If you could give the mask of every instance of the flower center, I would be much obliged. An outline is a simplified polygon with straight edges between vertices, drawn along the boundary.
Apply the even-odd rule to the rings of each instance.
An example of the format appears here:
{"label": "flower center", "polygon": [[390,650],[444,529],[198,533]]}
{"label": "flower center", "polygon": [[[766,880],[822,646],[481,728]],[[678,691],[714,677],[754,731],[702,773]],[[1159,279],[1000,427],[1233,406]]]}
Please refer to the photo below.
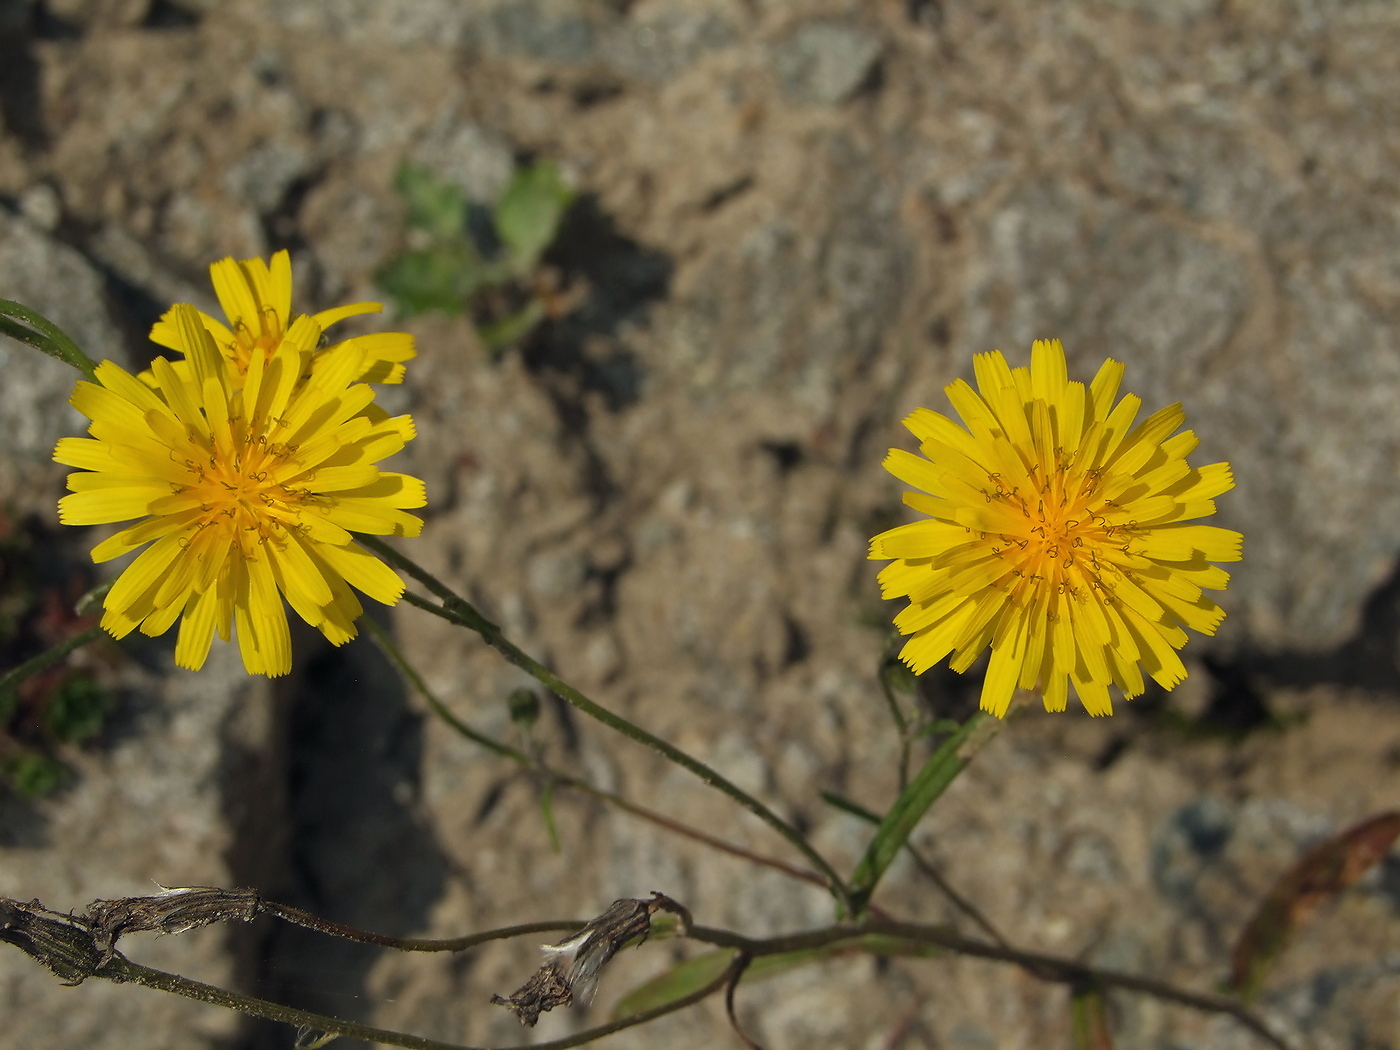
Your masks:
{"label": "flower center", "polygon": [[[1060,469],[1046,471],[1047,478],[1026,494],[1017,487],[1008,488],[999,475],[988,475],[987,500],[1002,503],[1007,510],[1004,532],[988,534],[993,541],[992,551],[1010,565],[1013,584],[1027,578],[1032,584],[1047,580],[1081,598],[1078,588],[1082,584],[1102,589],[1100,554],[1112,546],[1122,546],[1128,526],[1111,524],[1104,512],[1116,509],[1112,502],[1096,497],[1102,478],[1097,469],[1081,474],[1062,464]],[[1037,481],[1037,473],[1032,470],[1032,482]]]}
{"label": "flower center", "polygon": [[254,352],[264,353],[265,360],[270,358],[280,344],[284,334],[279,318],[274,310],[269,309],[263,316],[259,332],[254,332],[243,318],[239,318],[233,327],[234,339],[221,347],[225,354],[235,365],[240,376],[245,377]]}
{"label": "flower center", "polygon": [[198,480],[184,489],[185,493],[200,500],[200,513],[196,529],[218,528],[237,544],[245,557],[256,557],[258,547],[272,540],[280,546],[285,539],[280,532],[298,527],[301,505],[314,497],[305,489],[288,487],[274,478],[289,476],[283,463],[296,452],[294,447],[249,442],[241,455],[223,455],[218,449],[204,464],[192,468]]}

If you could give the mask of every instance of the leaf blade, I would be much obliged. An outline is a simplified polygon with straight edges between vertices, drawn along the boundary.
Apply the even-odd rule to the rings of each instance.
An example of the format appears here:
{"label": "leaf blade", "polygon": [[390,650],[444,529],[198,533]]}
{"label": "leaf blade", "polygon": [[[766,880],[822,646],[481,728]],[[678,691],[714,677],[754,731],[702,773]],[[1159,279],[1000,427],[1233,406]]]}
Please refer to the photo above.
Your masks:
{"label": "leaf blade", "polygon": [[1309,850],[1275,883],[1239,936],[1232,952],[1229,987],[1246,1001],[1255,998],[1267,973],[1299,929],[1308,922],[1318,907],[1356,882],[1387,853],[1400,833],[1400,811],[1385,811],[1350,827]]}
{"label": "leaf blade", "polygon": [[853,902],[859,910],[868,902],[879,881],[928,809],[981,749],[999,733],[1004,721],[984,712],[977,712],[935,750],[885,815],[852,877],[850,888]]}

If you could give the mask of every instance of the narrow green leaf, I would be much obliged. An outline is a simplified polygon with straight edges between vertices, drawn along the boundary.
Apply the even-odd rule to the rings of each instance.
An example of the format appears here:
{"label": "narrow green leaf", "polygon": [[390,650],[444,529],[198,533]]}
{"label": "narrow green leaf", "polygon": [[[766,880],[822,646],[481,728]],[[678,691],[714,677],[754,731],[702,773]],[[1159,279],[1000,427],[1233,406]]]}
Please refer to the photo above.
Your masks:
{"label": "narrow green leaf", "polygon": [[718,978],[732,960],[733,953],[725,949],[705,953],[683,962],[631,991],[618,1002],[612,1012],[614,1018],[621,1018],[655,1008],[692,993]]}
{"label": "narrow green leaf", "polygon": [[1231,989],[1247,1001],[1256,995],[1267,973],[1299,927],[1306,923],[1318,907],[1350,886],[1385,856],[1400,833],[1400,811],[1387,811],[1355,825],[1311,849],[1279,879],[1241,933],[1232,953]]}
{"label": "narrow green leaf", "polygon": [[1074,1050],[1113,1050],[1110,1028],[1108,1022],[1105,999],[1100,989],[1094,985],[1073,989],[1071,1001],[1072,1043]]}
{"label": "narrow green leaf", "polygon": [[879,881],[928,809],[978,752],[999,733],[1004,722],[984,712],[977,712],[932,754],[886,814],[853,875],[850,885],[852,901],[858,911],[863,911]]}
{"label": "narrow green leaf", "polygon": [[96,365],[59,327],[40,314],[10,300],[0,299],[0,333],[25,343],[81,371],[88,380],[96,382],[95,370]]}
{"label": "narrow green leaf", "polygon": [[557,168],[549,162],[541,161],[517,172],[496,206],[494,220],[497,231],[511,258],[517,274],[526,275],[534,270],[540,258],[555,238],[563,218],[574,198],[574,192],[563,180]]}
{"label": "narrow green leaf", "polygon": [[[741,984],[854,953],[883,956],[933,957],[943,954],[945,949],[884,934],[854,935],[848,940],[820,947],[757,957],[744,972]],[[660,1006],[691,993],[717,978],[734,958],[731,951],[722,949],[705,953],[683,962],[631,991],[618,1002],[613,1010],[614,1019],[624,1017]]]}
{"label": "narrow green leaf", "polygon": [[557,854],[561,852],[561,845],[556,823],[552,811],[552,797],[555,785],[555,781],[551,780],[546,783],[541,795],[540,802],[543,820],[551,843],[553,852]]}
{"label": "narrow green leaf", "polygon": [[543,304],[538,298],[532,298],[520,311],[497,322],[479,327],[478,334],[487,347],[495,351],[503,350],[529,333],[545,316]]}

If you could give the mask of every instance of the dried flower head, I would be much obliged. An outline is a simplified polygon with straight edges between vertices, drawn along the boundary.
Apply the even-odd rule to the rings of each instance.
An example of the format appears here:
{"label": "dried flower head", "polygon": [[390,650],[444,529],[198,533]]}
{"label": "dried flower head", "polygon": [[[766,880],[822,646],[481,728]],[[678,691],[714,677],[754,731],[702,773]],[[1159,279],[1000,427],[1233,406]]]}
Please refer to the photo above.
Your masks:
{"label": "dried flower head", "polygon": [[[233,386],[240,386],[256,352],[270,358],[297,320],[291,313],[292,275],[288,251],[274,253],[270,265],[259,258],[237,261],[230,257],[211,264],[210,273],[216,294],[228,320],[228,326],[201,311],[199,317],[229,365]],[[361,374],[352,378],[362,382],[401,383],[405,373],[404,362],[415,357],[413,337],[406,333],[389,332],[357,336],[317,351],[315,359],[350,344],[365,354]],[[157,344],[187,355],[191,352],[171,309],[153,327],[149,337]],[[360,301],[310,315],[320,332],[350,316],[383,311],[382,303]]]}
{"label": "dried flower head", "polygon": [[651,918],[659,909],[677,915],[681,931],[690,928],[690,914],[682,905],[658,891],[653,891],[650,899],[618,899],[606,910],[560,943],[541,947],[550,956],[524,985],[509,996],[493,995],[491,1002],[509,1008],[525,1027],[534,1027],[541,1013],[574,1003],[587,1004],[593,996],[600,973],[622,947],[634,941],[640,946],[651,932]]}
{"label": "dried flower head", "polygon": [[226,642],[235,626],[244,664],[248,672],[282,676],[291,668],[290,634],[282,599],[337,646],[354,637],[361,608],[351,586],[388,605],[397,602],[405,587],[395,572],[353,542],[351,533],[417,536],[422,521],[405,510],[425,505],[425,487],[419,479],[378,469],[376,462],[400,450],[415,434],[409,416],[391,418],[373,403],[373,390],[352,380],[365,373],[365,348],[352,339],[324,351],[308,379],[302,376],[321,334],[313,318],[300,317],[270,354],[253,354],[242,383],[234,384],[220,351],[192,306],[176,305],[171,315],[188,353],[188,368],[178,371],[162,357],[154,361],[150,386],[108,360],[97,367],[98,383],[79,382],[71,403],[92,420],[89,438],[63,438],[55,449],[54,460],[84,470],[68,475],[69,494],[58,503],[61,522],[86,525],[141,519],[95,546],[91,556],[99,564],[149,544],[122,573],[106,596],[102,626],[119,639],[139,626],[146,635],[161,635],[180,619],[175,663],[190,670],[203,666],[216,630]]}
{"label": "dried flower head", "polygon": [[1108,359],[1089,387],[1068,380],[1063,348],[1058,340],[1034,343],[1030,368],[1011,369],[999,351],[975,356],[976,391],[962,379],[945,388],[965,427],[922,407],[903,422],[919,440],[922,456],[891,449],[884,467],[920,492],[905,492],[905,503],[930,517],[886,531],[871,540],[870,558],[895,558],[879,575],[885,598],[907,596],[911,602],[893,621],[902,634],[912,635],[899,655],[918,674],[952,653],[951,668],[965,672],[988,645],[992,652],[981,695],[981,708],[1002,717],[1017,687],[1041,689],[1047,710],[1065,710],[1070,680],[1086,709],[1093,715],[1111,714],[1110,684],[1130,698],[1144,692],[1143,670],[1167,690],[1187,676],[1176,651],[1188,641],[1184,627],[1211,635],[1225,614],[1201,589],[1224,590],[1230,576],[1213,563],[1240,560],[1242,537],[1238,532],[1189,522],[1215,513],[1214,497],[1234,487],[1228,463],[1191,468],[1185,458],[1199,442],[1190,430],[1171,436],[1186,418],[1180,404],[1163,409],[1132,428],[1141,400],[1130,393],[1113,405],[1125,366]]}

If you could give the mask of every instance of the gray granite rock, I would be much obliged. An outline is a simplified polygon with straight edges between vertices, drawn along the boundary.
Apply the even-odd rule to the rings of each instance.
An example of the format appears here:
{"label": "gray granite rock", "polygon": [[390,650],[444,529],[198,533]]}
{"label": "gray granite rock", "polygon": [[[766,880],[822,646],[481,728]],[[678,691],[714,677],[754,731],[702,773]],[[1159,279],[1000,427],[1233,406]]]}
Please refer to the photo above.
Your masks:
{"label": "gray granite rock", "polygon": [[1400,541],[1400,484],[1393,466],[1400,443],[1400,379],[1378,296],[1400,283],[1389,247],[1400,232],[1388,213],[1359,213],[1301,197],[1267,211],[1269,194],[1252,192],[1248,166],[1201,165],[1203,194],[1169,183],[1183,205],[1245,223],[1250,210],[1227,203],[1253,199],[1264,236],[1293,242],[1295,262],[1274,274],[1257,240],[1203,226],[1194,229],[1165,215],[1058,181],[1034,182],[1017,191],[991,216],[982,232],[984,247],[971,267],[963,354],[1000,347],[1019,360],[1035,337],[1061,337],[1076,373],[1088,378],[1104,357],[1113,356],[1128,364],[1124,388],[1143,396],[1148,410],[1181,400],[1201,441],[1200,461],[1230,460],[1238,488],[1220,498],[1217,523],[1245,533],[1245,555],[1226,593],[1226,637],[1247,634],[1259,643],[1317,649],[1337,644],[1356,628],[1361,602],[1388,573]]}
{"label": "gray granite rock", "polygon": [[819,21],[801,24],[774,46],[771,61],[785,95],[796,102],[815,105],[836,105],[848,99],[867,83],[879,59],[882,49],[881,41],[868,31],[842,22]]}
{"label": "gray granite rock", "polygon": [[[59,242],[24,219],[0,207],[0,296],[31,308],[56,323],[95,361],[109,358],[126,363],[126,350],[107,308],[101,277],[77,251]],[[80,374],[70,366],[14,341],[0,336],[0,351],[5,380],[0,386],[0,459],[11,473],[48,462],[58,437],[83,432],[87,422],[66,403]]]}
{"label": "gray granite rock", "polygon": [[[131,665],[122,672],[121,735],[108,746],[70,757],[79,773],[71,788],[37,805],[37,827],[29,844],[0,846],[0,895],[20,900],[39,899],[53,909],[82,911],[93,899],[150,895],[158,886],[235,885],[255,876],[248,868],[235,873],[229,863],[247,837],[270,842],[267,807],[247,807],[239,801],[258,784],[266,757],[275,754],[272,696],[264,681],[248,678],[234,646],[216,645],[203,671],[152,673]],[[76,1046],[113,1050],[137,1046],[154,1050],[203,1050],[238,1033],[237,1015],[155,991],[132,995],[132,989],[93,978],[76,988],[63,987],[35,961],[8,947],[0,956],[0,1005],[7,1019],[2,1045],[42,1048]],[[120,949],[139,962],[206,981],[227,984],[234,978],[235,959],[222,929],[212,928],[172,937],[133,936],[123,939]],[[252,765],[232,766],[227,763],[229,746],[258,758]],[[241,777],[237,783],[226,778],[236,767]]]}

